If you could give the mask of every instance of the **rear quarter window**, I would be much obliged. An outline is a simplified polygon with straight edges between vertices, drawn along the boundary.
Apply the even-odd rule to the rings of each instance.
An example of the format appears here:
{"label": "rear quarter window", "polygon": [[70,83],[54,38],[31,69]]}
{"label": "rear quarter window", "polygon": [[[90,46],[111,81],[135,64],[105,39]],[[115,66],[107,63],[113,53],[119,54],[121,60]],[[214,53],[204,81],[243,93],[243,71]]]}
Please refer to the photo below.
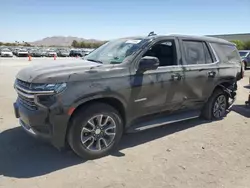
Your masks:
{"label": "rear quarter window", "polygon": [[239,63],[241,60],[239,53],[236,47],[237,46],[232,45],[222,44],[215,43],[211,43],[211,45],[215,51],[216,53],[219,57],[220,61],[222,61],[224,63]]}

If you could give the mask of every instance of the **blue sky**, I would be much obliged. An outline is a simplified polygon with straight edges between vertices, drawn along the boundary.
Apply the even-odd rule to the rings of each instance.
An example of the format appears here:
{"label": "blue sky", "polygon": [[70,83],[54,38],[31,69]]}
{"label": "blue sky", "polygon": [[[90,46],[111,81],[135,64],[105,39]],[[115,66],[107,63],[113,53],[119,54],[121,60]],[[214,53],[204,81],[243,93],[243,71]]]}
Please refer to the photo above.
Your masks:
{"label": "blue sky", "polygon": [[141,35],[145,35],[154,30],[157,34],[174,34],[172,33],[199,35],[233,33],[241,33],[250,32],[250,0],[155,0],[81,0],[0,0],[0,15],[1,19],[0,28],[0,41],[32,41],[51,36],[72,36],[105,40],[127,36]]}

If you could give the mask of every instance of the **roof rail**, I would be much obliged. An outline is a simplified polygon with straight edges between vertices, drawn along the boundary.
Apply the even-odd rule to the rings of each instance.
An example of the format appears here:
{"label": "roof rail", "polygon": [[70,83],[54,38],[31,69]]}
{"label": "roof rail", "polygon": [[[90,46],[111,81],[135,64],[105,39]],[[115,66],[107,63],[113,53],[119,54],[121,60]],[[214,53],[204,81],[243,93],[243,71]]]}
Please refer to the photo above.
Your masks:
{"label": "roof rail", "polygon": [[148,36],[152,36],[157,35],[153,32],[155,31],[153,31],[149,33]]}

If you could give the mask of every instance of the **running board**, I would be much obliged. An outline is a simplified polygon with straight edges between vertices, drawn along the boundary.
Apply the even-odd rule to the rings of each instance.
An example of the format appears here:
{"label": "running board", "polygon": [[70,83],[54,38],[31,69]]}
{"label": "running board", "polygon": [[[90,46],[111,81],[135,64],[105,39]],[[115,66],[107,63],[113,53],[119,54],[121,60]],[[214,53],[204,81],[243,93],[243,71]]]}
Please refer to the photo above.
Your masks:
{"label": "running board", "polygon": [[139,124],[131,125],[130,128],[126,131],[129,133],[142,131],[153,128],[165,125],[170,124],[187,120],[198,118],[200,115],[200,111],[191,111],[193,112],[188,112],[177,114],[167,115],[167,117],[155,118],[151,119],[153,120],[137,123]]}

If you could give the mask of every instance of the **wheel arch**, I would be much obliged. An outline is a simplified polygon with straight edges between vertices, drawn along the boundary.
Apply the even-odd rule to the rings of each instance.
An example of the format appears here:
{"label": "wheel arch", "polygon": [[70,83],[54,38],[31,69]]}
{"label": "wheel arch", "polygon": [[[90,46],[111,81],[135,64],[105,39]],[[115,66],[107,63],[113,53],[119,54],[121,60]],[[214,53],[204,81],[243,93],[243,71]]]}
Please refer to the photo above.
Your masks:
{"label": "wheel arch", "polygon": [[[223,81],[222,81],[216,84],[215,86],[211,92],[207,100],[208,100],[211,95],[217,90],[219,89],[224,91],[224,89],[229,87],[233,85],[235,82],[236,81],[230,80],[226,80],[228,81],[225,80]],[[237,90],[237,85],[236,88]]]}
{"label": "wheel arch", "polygon": [[126,124],[126,108],[127,104],[125,100],[124,100],[120,97],[112,95],[97,95],[89,97],[88,97],[81,99],[76,102],[74,106],[74,110],[69,119],[65,136],[65,144],[67,140],[67,135],[75,115],[83,108],[94,103],[104,103],[109,105],[116,109],[121,116],[123,123],[124,127]]}

